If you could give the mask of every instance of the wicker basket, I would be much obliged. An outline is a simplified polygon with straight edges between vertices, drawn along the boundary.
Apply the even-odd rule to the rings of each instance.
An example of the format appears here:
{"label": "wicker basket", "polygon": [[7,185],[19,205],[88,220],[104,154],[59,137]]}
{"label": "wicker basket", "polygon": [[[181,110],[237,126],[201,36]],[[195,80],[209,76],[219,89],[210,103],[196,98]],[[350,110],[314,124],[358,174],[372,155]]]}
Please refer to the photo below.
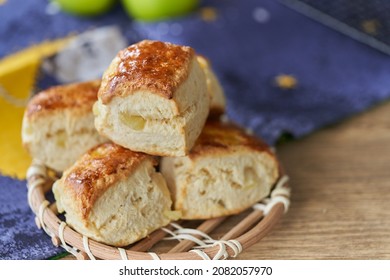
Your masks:
{"label": "wicker basket", "polygon": [[[280,177],[270,196],[238,216],[223,217],[193,222],[179,221],[168,226],[155,231],[145,238],[124,248],[119,248],[103,244],[88,238],[73,230],[58,214],[55,202],[50,202],[49,195],[53,182],[58,178],[43,165],[34,161],[27,172],[28,203],[36,216],[35,220],[38,227],[43,229],[51,238],[54,246],[60,246],[72,254],[78,259],[105,259],[109,260],[120,259],[143,260],[151,259],[172,260],[221,259],[234,258],[241,252],[259,241],[266,236],[287,210],[289,205],[290,190],[287,185],[288,177],[284,176]],[[211,238],[212,232],[217,232],[223,221],[231,223],[232,219],[235,223],[225,232],[219,232],[219,238]]]}

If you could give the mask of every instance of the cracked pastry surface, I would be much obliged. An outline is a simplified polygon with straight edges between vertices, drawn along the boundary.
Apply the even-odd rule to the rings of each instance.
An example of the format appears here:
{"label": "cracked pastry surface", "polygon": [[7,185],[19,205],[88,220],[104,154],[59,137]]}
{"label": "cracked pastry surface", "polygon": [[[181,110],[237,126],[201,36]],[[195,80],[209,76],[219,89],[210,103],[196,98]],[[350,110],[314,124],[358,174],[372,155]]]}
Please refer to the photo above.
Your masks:
{"label": "cracked pastry surface", "polygon": [[78,160],[75,164],[65,171],[62,177],[54,183],[53,190],[59,212],[65,212],[66,222],[77,231],[97,241],[116,246],[125,246],[145,237],[153,231],[169,223],[174,213],[171,209],[172,201],[164,178],[156,169],[157,161],[155,157],[142,153],[134,152],[113,143],[107,142],[91,149]]}
{"label": "cracked pastry surface", "polygon": [[172,197],[175,209],[182,211],[182,219],[207,219],[222,216],[236,214],[246,209],[255,203],[269,195],[272,187],[279,176],[279,165],[275,155],[271,151],[266,144],[254,136],[246,134],[244,130],[235,125],[209,120],[206,124],[203,131],[189,155],[182,157],[164,157],[161,161],[161,171],[167,181]]}
{"label": "cracked pastry surface", "polygon": [[210,98],[208,94],[205,75],[198,62],[192,48],[158,41],[144,40],[119,52],[103,75],[101,87],[98,94],[98,100],[94,106],[95,126],[100,133],[114,142],[132,150],[160,156],[182,156],[187,154],[200,134],[209,112]]}
{"label": "cracked pastry surface", "polygon": [[91,81],[57,86],[49,88],[40,92],[30,100],[25,110],[22,126],[22,138],[23,144],[32,157],[39,160],[51,168],[60,172],[75,162],[79,156],[95,145],[105,142],[107,139],[99,134],[95,128],[92,108],[97,99],[97,93],[100,86],[100,80]]}

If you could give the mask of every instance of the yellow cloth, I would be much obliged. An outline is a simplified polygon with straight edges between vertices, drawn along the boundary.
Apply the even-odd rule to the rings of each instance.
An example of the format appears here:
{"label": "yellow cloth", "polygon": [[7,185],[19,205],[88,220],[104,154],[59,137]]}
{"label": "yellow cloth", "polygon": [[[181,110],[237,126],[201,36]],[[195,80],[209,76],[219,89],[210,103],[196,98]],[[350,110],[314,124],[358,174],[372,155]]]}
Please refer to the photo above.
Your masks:
{"label": "yellow cloth", "polygon": [[70,37],[53,41],[44,42],[38,45],[33,46],[14,54],[8,56],[0,60],[0,174],[13,177],[20,179],[24,179],[28,166],[30,165],[31,159],[22,146],[21,135],[21,127],[25,106],[34,87],[36,78],[42,58],[49,56],[57,52],[67,44],[71,38]]}

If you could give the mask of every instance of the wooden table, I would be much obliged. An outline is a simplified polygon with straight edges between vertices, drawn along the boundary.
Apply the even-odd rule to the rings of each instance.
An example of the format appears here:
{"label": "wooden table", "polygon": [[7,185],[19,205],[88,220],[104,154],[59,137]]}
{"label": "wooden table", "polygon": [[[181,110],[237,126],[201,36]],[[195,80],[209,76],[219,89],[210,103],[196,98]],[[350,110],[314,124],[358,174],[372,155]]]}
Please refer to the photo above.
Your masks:
{"label": "wooden table", "polygon": [[293,189],[290,210],[268,236],[239,256],[243,259],[386,259],[390,259],[390,103],[387,103],[335,125],[323,129],[301,140],[284,144],[278,148],[279,157],[291,179],[290,183]]}
{"label": "wooden table", "polygon": [[277,150],[279,157],[289,176],[292,189],[292,199],[290,209],[269,235],[247,250],[241,253],[237,259],[380,259],[390,259],[390,102],[374,108],[364,113],[332,126],[323,129],[303,139],[283,144]]}

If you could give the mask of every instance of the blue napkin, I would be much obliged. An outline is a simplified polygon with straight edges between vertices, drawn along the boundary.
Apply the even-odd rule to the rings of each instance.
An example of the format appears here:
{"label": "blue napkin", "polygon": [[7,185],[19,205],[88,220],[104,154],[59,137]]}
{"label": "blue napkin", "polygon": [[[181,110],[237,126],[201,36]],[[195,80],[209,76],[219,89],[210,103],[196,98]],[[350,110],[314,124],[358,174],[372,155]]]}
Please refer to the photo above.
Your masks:
{"label": "blue napkin", "polygon": [[34,221],[34,216],[27,203],[27,193],[26,182],[1,176],[0,179],[0,189],[1,193],[0,200],[0,259],[45,259],[63,252],[63,249],[54,247],[49,237],[42,230],[37,228]]}
{"label": "blue napkin", "polygon": [[[161,34],[161,23],[149,24],[136,23],[137,29],[142,31],[144,36],[193,46],[198,52],[209,57],[225,89],[228,101],[228,114],[231,119],[253,130],[271,145],[275,144],[281,135],[285,133],[299,138],[327,125],[331,124],[357,113],[389,97],[390,93],[390,57],[314,21],[271,0],[259,1],[222,1],[213,1],[219,14],[217,20],[211,23],[198,20],[195,16],[171,22],[171,26],[178,23],[182,28],[181,34],[177,35],[170,32]],[[284,90],[274,85],[274,78],[282,74],[292,75],[298,81],[298,86],[293,90]]]}
{"label": "blue napkin", "polygon": [[[390,57],[322,25],[272,0],[221,1],[213,0],[202,2],[202,6],[213,7],[212,20],[204,20],[197,12],[182,18],[152,23],[143,23],[129,20],[119,7],[107,15],[94,19],[82,19],[63,14],[52,16],[45,14],[46,0],[33,1],[13,0],[0,7],[0,57],[27,46],[33,42],[64,36],[75,31],[80,32],[90,28],[110,24],[118,25],[130,43],[146,38],[168,41],[192,46],[199,53],[209,58],[217,75],[220,79],[227,97],[229,118],[253,131],[271,145],[275,145],[283,134],[298,138],[367,109],[390,97]],[[0,259],[44,259],[56,254],[60,251],[52,245],[49,237],[35,227],[32,214],[27,208],[25,183],[0,176],[0,192],[8,194],[0,196]],[[275,78],[283,74],[295,78],[297,83],[296,88],[284,89],[275,85]],[[42,78],[41,86],[48,86],[56,81]]]}

